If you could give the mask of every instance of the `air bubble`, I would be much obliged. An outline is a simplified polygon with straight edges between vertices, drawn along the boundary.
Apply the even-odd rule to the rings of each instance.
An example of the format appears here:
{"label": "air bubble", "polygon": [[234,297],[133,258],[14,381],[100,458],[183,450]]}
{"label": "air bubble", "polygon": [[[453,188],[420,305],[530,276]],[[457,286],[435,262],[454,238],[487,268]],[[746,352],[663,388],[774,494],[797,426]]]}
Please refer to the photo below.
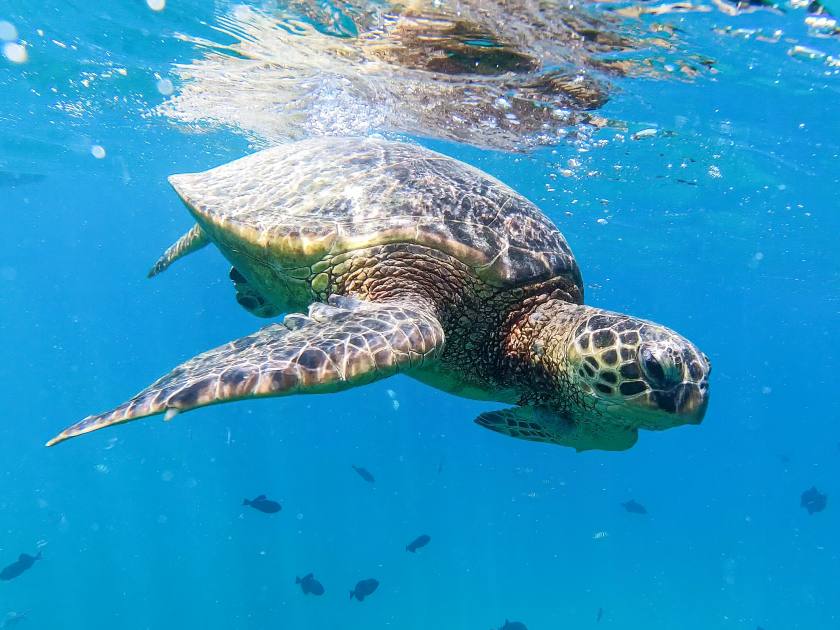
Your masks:
{"label": "air bubble", "polygon": [[91,145],[90,152],[93,157],[97,159],[101,159],[105,158],[106,154],[106,150],[100,145]]}
{"label": "air bubble", "polygon": [[7,21],[0,21],[0,40],[5,41],[13,41],[17,40],[18,36],[17,30],[13,24]]}
{"label": "air bubble", "polygon": [[388,389],[387,392],[388,395],[391,400],[393,409],[394,411],[398,411],[400,407],[400,403],[398,399],[395,391],[391,389]]}
{"label": "air bubble", "polygon": [[156,85],[158,92],[164,96],[168,96],[172,94],[174,90],[174,86],[171,80],[163,78],[159,80]]}
{"label": "air bubble", "polygon": [[747,266],[752,269],[756,269],[763,260],[765,256],[764,253],[759,251],[754,254]]}
{"label": "air bubble", "polygon": [[25,46],[21,44],[13,42],[8,42],[3,45],[3,55],[11,62],[21,64],[26,62],[28,58],[28,54]]}
{"label": "air bubble", "polygon": [[154,11],[161,11],[165,8],[166,0],[145,0],[149,8]]}

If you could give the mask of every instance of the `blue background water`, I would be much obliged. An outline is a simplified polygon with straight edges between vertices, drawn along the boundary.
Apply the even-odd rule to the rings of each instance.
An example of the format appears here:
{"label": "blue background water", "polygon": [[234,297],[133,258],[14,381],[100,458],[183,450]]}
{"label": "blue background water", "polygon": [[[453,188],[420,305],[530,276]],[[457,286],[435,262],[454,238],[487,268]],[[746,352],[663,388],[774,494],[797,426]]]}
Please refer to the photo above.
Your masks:
{"label": "blue background water", "polygon": [[[0,584],[0,611],[29,611],[26,628],[490,628],[517,618],[533,629],[596,627],[596,612],[603,607],[602,627],[695,630],[712,628],[825,629],[840,627],[840,434],[837,378],[840,312],[838,76],[828,65],[789,58],[785,46],[714,35],[713,24],[760,25],[802,37],[801,13],[725,18],[716,14],[680,18],[691,44],[720,59],[720,75],[694,83],[627,81],[605,110],[607,115],[676,133],[635,141],[614,141],[584,154],[567,145],[518,157],[432,141],[423,142],[486,169],[539,203],[564,231],[583,269],[588,303],[661,321],[696,341],[713,360],[712,403],[704,425],[644,435],[628,453],[575,453],[562,448],[514,440],[482,430],[470,421],[489,404],[457,399],[400,377],[338,395],[249,402],[200,410],[165,424],[154,419],[100,432],[47,451],[41,444],[68,423],[118,403],[188,356],[254,330],[260,324],[235,304],[224,259],[209,247],[152,281],[144,279],[148,266],[191,222],[164,179],[168,174],[207,168],[247,153],[246,141],[228,131],[196,135],[139,113],[161,100],[154,74],[197,55],[174,31],[203,35],[218,14],[202,3],[174,2],[158,15],[139,2],[116,3],[105,12],[82,3],[3,0],[0,12],[31,45],[26,65],[0,60],[0,284],[0,565],[40,545],[45,559],[18,580]],[[810,517],[799,505],[799,494],[813,484],[830,496],[827,510]],[[270,517],[242,507],[242,498],[262,493],[282,501],[283,512]],[[380,590],[362,604],[347,601],[350,587],[366,576],[380,579]],[[304,597],[293,579],[312,570],[326,587],[325,597]],[[572,157],[598,175],[567,178],[557,174]],[[111,65],[128,71],[81,86],[82,72],[103,73]],[[412,556],[403,546],[422,532],[432,536],[431,545]],[[648,517],[627,514],[619,505],[632,497],[648,507]],[[365,466],[377,477],[373,487],[356,476],[350,464]],[[104,160],[89,155],[93,143],[107,149]],[[31,181],[9,177],[12,172],[43,175]]]}

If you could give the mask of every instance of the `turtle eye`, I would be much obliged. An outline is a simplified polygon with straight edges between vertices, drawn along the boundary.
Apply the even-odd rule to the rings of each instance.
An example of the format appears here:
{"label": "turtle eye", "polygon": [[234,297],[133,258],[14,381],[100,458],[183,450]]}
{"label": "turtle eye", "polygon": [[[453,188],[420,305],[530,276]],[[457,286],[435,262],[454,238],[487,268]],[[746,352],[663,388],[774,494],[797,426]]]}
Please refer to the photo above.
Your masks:
{"label": "turtle eye", "polygon": [[641,361],[642,367],[651,384],[658,386],[665,386],[666,382],[665,369],[652,351],[648,348],[643,348],[641,354]]}

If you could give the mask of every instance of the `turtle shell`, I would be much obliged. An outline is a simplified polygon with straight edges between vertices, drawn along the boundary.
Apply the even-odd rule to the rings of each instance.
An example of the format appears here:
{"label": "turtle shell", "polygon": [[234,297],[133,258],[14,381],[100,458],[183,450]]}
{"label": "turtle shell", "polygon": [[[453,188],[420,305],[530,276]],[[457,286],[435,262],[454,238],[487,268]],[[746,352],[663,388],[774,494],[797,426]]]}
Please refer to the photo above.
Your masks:
{"label": "turtle shell", "polygon": [[532,203],[501,182],[476,168],[418,145],[373,138],[335,138],[325,137],[276,146],[201,173],[173,175],[170,181],[208,235],[223,251],[239,242],[290,267],[305,267],[326,257],[377,245],[405,242],[437,249],[469,265],[483,281],[498,287],[514,287],[562,276],[582,290],[579,268],[566,241],[554,224]]}

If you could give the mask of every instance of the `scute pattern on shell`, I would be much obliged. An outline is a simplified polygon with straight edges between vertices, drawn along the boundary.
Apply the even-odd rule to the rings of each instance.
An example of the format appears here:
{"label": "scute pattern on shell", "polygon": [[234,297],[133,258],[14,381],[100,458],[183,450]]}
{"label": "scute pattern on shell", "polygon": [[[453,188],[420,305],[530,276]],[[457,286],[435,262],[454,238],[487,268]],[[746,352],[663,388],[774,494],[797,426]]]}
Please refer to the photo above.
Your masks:
{"label": "scute pattern on shell", "polygon": [[535,205],[496,179],[468,165],[417,145],[370,138],[326,138],[314,139],[268,149],[202,173],[173,176],[170,180],[205,229],[222,235],[230,231],[294,264],[310,264],[323,257],[385,243],[406,242],[437,248],[471,266],[484,281],[497,286],[515,286],[561,276],[582,288],[579,269],[564,237]]}

